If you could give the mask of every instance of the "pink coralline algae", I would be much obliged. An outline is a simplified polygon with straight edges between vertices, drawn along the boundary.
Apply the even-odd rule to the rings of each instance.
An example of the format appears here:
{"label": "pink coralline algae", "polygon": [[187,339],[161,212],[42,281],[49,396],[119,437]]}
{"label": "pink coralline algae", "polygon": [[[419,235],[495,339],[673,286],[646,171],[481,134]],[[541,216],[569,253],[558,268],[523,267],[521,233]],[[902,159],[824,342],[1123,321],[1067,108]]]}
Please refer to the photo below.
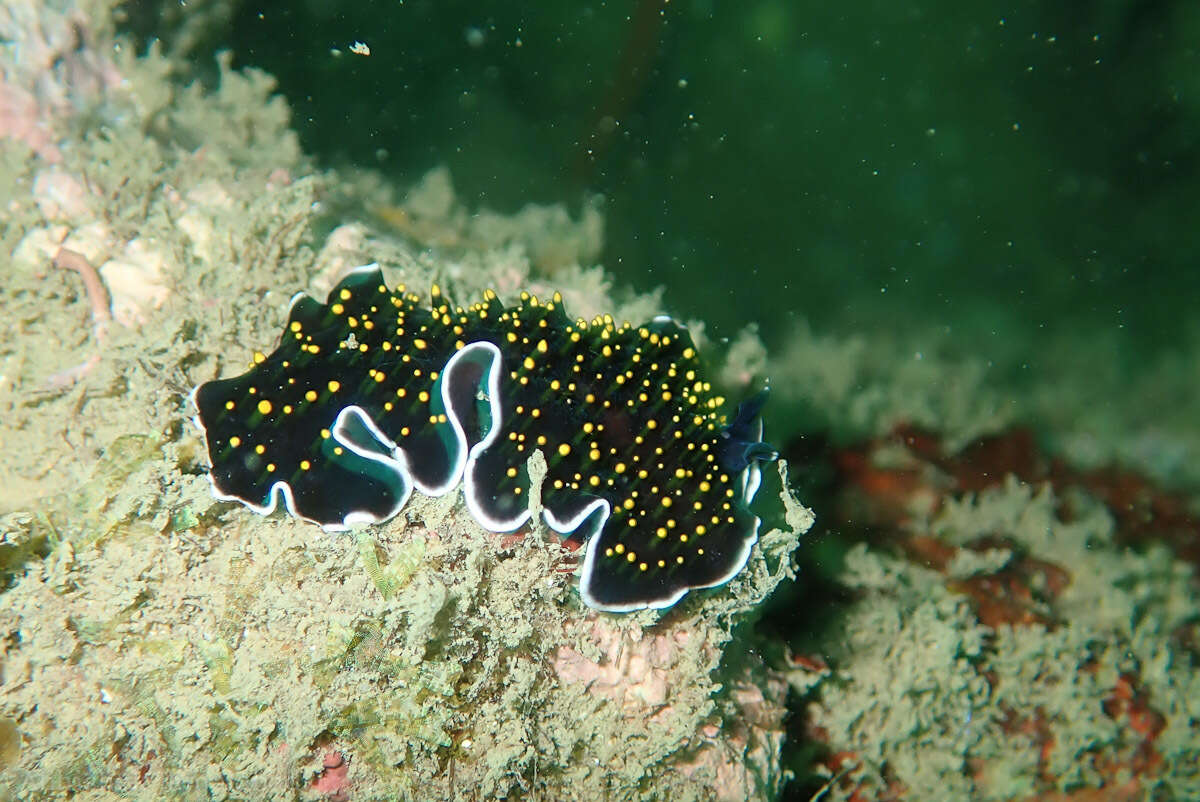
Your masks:
{"label": "pink coralline algae", "polygon": [[0,37],[5,43],[8,57],[0,61],[0,138],[9,138],[23,143],[46,161],[58,163],[63,157],[56,141],[62,136],[63,122],[74,113],[87,107],[107,90],[120,84],[121,78],[114,64],[94,47],[82,13],[55,9],[42,2],[13,2],[0,5]]}

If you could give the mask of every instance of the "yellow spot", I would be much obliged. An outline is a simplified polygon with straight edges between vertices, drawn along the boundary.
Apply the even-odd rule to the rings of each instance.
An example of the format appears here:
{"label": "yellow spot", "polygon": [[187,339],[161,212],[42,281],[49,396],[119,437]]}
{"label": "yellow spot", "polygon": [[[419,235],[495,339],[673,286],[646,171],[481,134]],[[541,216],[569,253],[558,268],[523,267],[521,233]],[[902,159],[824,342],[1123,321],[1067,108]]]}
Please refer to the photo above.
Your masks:
{"label": "yellow spot", "polygon": [[225,410],[232,410],[236,407],[234,401],[230,400],[225,403]]}
{"label": "yellow spot", "polygon": [[308,470],[312,467],[310,461],[306,460],[302,460],[300,463],[301,470]]}
{"label": "yellow spot", "polygon": [[706,481],[701,481],[699,485],[699,489],[703,492],[708,492],[711,487],[710,483]]}
{"label": "yellow spot", "polygon": [[265,453],[265,446],[261,444],[255,445],[255,453],[261,455]]}
{"label": "yellow spot", "polygon": [[600,480],[598,476],[592,475],[588,480],[590,485],[594,487],[600,485]]}
{"label": "yellow spot", "polygon": [[692,359],[695,355],[695,349],[689,347],[684,350],[682,354],[685,359]]}
{"label": "yellow spot", "polygon": [[668,535],[667,529],[663,527],[659,527],[656,531],[656,536],[660,538],[664,538]]}
{"label": "yellow spot", "polygon": [[686,477],[686,470],[682,468],[677,468],[675,472],[675,477],[681,479]]}
{"label": "yellow spot", "polygon": [[405,388],[401,387],[396,390],[396,396],[401,398],[405,397],[407,392]]}
{"label": "yellow spot", "polygon": [[344,306],[340,303],[336,303],[331,306],[331,310],[334,314],[339,315],[343,314],[345,310]]}
{"label": "yellow spot", "polygon": [[516,477],[518,472],[515,467],[509,467],[506,471],[506,475],[511,478]]}
{"label": "yellow spot", "polygon": [[269,414],[272,410],[272,403],[268,400],[264,399],[259,401],[257,407],[260,414],[265,415]]}
{"label": "yellow spot", "polygon": [[352,294],[348,289],[343,288],[339,294],[340,299],[344,301],[350,299]]}
{"label": "yellow spot", "polygon": [[241,438],[235,435],[229,439],[229,446],[237,448],[241,443]]}
{"label": "yellow spot", "polygon": [[646,571],[648,567],[647,563],[643,562],[639,563],[639,569],[642,571]]}
{"label": "yellow spot", "polygon": [[627,465],[622,462],[618,462],[614,469],[616,473],[620,474],[625,472]]}
{"label": "yellow spot", "polygon": [[564,443],[559,445],[558,452],[560,456],[567,457],[570,453],[571,449],[569,444]]}
{"label": "yellow spot", "polygon": [[546,340],[542,339],[537,344],[536,348],[539,353],[546,353],[548,349],[548,345]]}
{"label": "yellow spot", "polygon": [[344,453],[344,449],[340,446],[335,446],[333,450],[335,455],[340,456]]}
{"label": "yellow spot", "polygon": [[426,340],[420,338],[416,338],[413,341],[413,346],[419,350],[424,350],[427,346]]}
{"label": "yellow spot", "polygon": [[314,402],[317,400],[318,396],[317,392],[310,389],[305,394],[305,399],[309,402]]}
{"label": "yellow spot", "polygon": [[302,328],[301,322],[297,321],[293,321],[290,325],[290,330],[293,332],[300,332]]}
{"label": "yellow spot", "polygon": [[656,429],[658,425],[656,420],[651,419],[646,422],[646,427],[651,430]]}
{"label": "yellow spot", "polygon": [[340,383],[336,380],[330,380],[327,385],[328,390],[332,393],[336,393],[340,388]]}
{"label": "yellow spot", "polygon": [[632,563],[636,561],[636,553],[631,551],[631,552],[627,553],[626,558],[629,563]]}
{"label": "yellow spot", "polygon": [[705,525],[697,525],[695,529],[697,535],[703,535],[707,531]]}
{"label": "yellow spot", "polygon": [[269,472],[273,472],[277,469],[274,463],[270,463],[266,466],[266,470]]}
{"label": "yellow spot", "polygon": [[284,405],[283,410],[284,414],[289,414],[293,411],[293,407],[290,405]]}
{"label": "yellow spot", "polygon": [[382,372],[376,372],[374,376],[374,380],[378,383],[382,383],[386,379],[386,375]]}
{"label": "yellow spot", "polygon": [[326,429],[322,429],[320,434],[323,439],[328,439],[331,435],[330,430]]}
{"label": "yellow spot", "polygon": [[523,365],[526,370],[533,370],[535,366],[535,362],[532,358],[527,356],[524,360]]}
{"label": "yellow spot", "polygon": [[664,496],[661,500],[662,507],[670,507],[672,502],[669,497]]}
{"label": "yellow spot", "polygon": [[589,458],[592,460],[596,460],[600,459],[601,455],[600,450],[592,448],[589,452]]}
{"label": "yellow spot", "polygon": [[253,360],[255,364],[260,364],[265,361],[266,357],[262,352],[255,351],[253,355]]}
{"label": "yellow spot", "polygon": [[427,402],[430,400],[430,396],[428,392],[424,390],[419,392],[418,397],[419,401],[423,402]]}

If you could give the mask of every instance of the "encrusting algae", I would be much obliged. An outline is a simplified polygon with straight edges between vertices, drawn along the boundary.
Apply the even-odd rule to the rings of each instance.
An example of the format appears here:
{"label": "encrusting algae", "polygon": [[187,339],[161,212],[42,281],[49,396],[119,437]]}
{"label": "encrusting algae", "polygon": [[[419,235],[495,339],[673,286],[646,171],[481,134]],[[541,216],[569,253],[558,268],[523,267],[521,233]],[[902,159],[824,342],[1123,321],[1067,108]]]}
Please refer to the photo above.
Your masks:
{"label": "encrusting algae", "polygon": [[827,799],[993,800],[1195,798],[1200,791],[1198,723],[1193,709],[1200,687],[1195,661],[1196,579],[1185,542],[1173,548],[1154,529],[1167,519],[1132,518],[1125,503],[1115,508],[1098,478],[1042,459],[1021,430],[981,439],[958,455],[924,432],[908,429],[839,454],[845,475],[840,498],[846,519],[872,531],[870,542],[851,547],[837,576],[851,594],[825,632],[807,639],[788,678],[803,702],[807,733],[823,750],[815,768]]}
{"label": "encrusting algae", "polygon": [[[105,131],[85,130],[68,106],[47,107],[54,146],[10,138],[0,142],[14,271],[0,292],[9,328],[0,386],[6,460],[0,468],[0,557],[5,583],[0,611],[0,783],[13,800],[91,791],[98,799],[418,799],[490,796],[701,799],[775,795],[785,780],[780,761],[785,684],[755,657],[725,664],[735,625],[791,573],[790,555],[812,518],[785,490],[784,466],[765,472],[757,510],[767,519],[738,573],[718,590],[690,594],[673,608],[615,616],[587,608],[577,591],[579,553],[542,525],[501,536],[481,528],[457,494],[414,498],[387,523],[334,536],[295,518],[255,516],[209,496],[205,442],[191,425],[190,388],[231,372],[280,331],[293,287],[329,291],[355,266],[378,259],[390,285],[442,286],[456,298],[481,297],[486,286],[510,301],[524,288],[546,300],[561,288],[564,306],[589,319],[608,310],[619,319],[651,320],[660,306],[654,296],[615,303],[602,270],[578,267],[581,250],[593,247],[595,219],[546,229],[559,265],[552,281],[533,275],[523,250],[532,235],[525,216],[519,236],[504,236],[501,216],[462,242],[495,241],[497,247],[464,248],[449,262],[358,223],[342,225],[314,247],[323,199],[351,197],[353,181],[314,170],[301,153],[268,77],[220,63],[220,83],[212,90],[171,84],[169,62],[154,49],[140,58],[112,34],[105,4],[71,20],[88,31],[82,48],[121,78],[89,98]],[[540,509],[555,508],[553,451],[517,465]],[[114,313],[99,338],[83,274],[91,268],[104,284]],[[363,183],[361,206],[397,205],[384,191]],[[46,36],[72,36],[66,17],[45,12]],[[456,201],[446,206],[445,229],[467,221]],[[78,256],[83,270],[54,267],[63,249]]]}

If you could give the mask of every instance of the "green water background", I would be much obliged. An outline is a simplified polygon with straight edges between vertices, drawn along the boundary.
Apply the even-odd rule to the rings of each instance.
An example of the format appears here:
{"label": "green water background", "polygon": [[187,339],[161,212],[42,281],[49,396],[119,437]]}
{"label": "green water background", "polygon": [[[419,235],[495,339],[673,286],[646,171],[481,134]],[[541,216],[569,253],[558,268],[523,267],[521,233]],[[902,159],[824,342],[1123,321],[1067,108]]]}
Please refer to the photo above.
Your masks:
{"label": "green water background", "polygon": [[[859,2],[847,5],[757,0],[741,3],[468,3],[391,0],[383,3],[243,3],[228,42],[241,64],[263,67],[279,79],[306,149],[325,162],[368,164],[409,183],[433,166],[448,164],[464,202],[509,211],[529,202],[579,203],[591,191],[606,196],[605,268],[637,288],[665,285],[670,312],[707,320],[726,335],[755,320],[769,342],[778,342],[798,316],[832,332],[941,327],[965,350],[986,354],[1003,339],[1030,347],[1064,329],[1101,332],[1129,360],[1172,345],[1189,330],[1197,287],[1197,119],[1200,114],[1200,5],[1184,2]],[[356,40],[370,45],[370,57],[331,56]]]}

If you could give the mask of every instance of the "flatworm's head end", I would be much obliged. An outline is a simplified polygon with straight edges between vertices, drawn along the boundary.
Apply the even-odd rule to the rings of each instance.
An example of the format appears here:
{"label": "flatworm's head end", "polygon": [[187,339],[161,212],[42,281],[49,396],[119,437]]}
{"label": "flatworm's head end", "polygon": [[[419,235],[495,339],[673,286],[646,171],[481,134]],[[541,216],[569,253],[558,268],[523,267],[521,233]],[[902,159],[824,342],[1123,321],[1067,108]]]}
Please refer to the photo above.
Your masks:
{"label": "flatworm's head end", "polygon": [[707,589],[726,584],[743,570],[758,539],[760,519],[747,509],[761,483],[760,463],[777,459],[778,451],[762,441],[763,424],[760,415],[768,394],[764,390],[740,404],[731,422],[713,433],[713,439],[682,451],[679,457],[704,453],[710,446],[715,466],[689,471],[682,462],[674,473],[678,480],[663,487],[647,482],[634,490],[597,534],[588,541],[580,584],[581,599],[592,608],[609,612],[670,608],[692,590]]}
{"label": "flatworm's head end", "polygon": [[769,388],[765,388],[739,404],[732,421],[723,428],[720,452],[721,465],[730,472],[738,473],[763,461],[774,461],[778,456],[778,451],[772,446],[762,441],[763,427],[761,412],[767,400]]}

